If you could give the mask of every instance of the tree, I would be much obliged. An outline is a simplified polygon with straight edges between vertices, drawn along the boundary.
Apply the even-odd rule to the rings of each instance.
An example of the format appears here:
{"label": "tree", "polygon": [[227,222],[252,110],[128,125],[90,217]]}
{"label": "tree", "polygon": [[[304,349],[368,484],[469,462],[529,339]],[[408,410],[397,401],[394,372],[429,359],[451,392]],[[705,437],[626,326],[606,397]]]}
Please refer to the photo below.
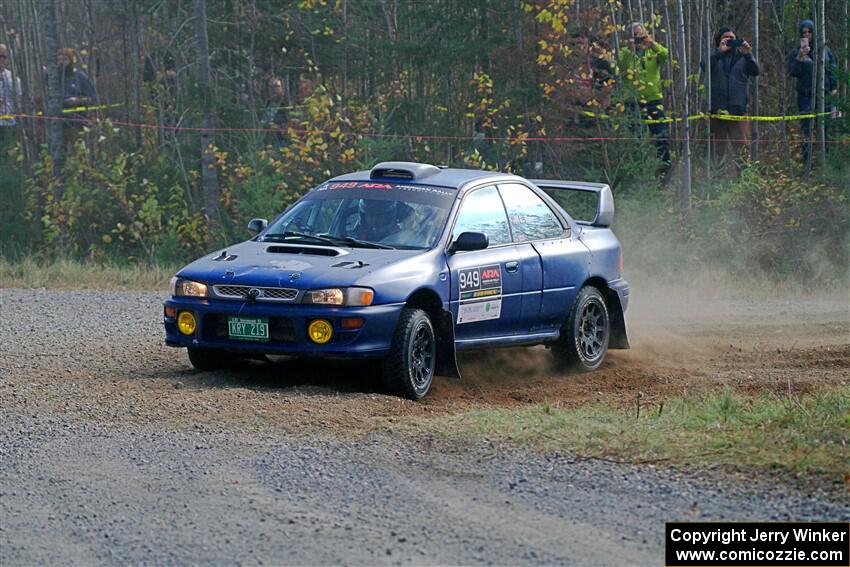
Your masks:
{"label": "tree", "polygon": [[220,224],[219,207],[219,193],[217,171],[215,161],[215,136],[212,130],[213,124],[214,100],[211,92],[212,86],[210,75],[210,58],[207,28],[206,0],[195,0],[194,5],[195,24],[197,37],[198,75],[198,82],[202,98],[202,131],[200,136],[201,154],[201,173],[204,210],[208,225],[208,238],[211,243]]}
{"label": "tree", "polygon": [[[59,48],[59,35],[57,23],[57,0],[42,0],[40,8],[43,25],[44,44],[46,53],[48,85],[48,95],[47,114],[50,118],[47,124],[47,132],[48,150],[53,161],[53,173],[55,177],[60,177],[64,158],[63,124],[60,120],[62,113],[62,89],[61,80],[56,62],[56,54]],[[58,203],[61,198],[61,183],[57,183],[53,201]]]}

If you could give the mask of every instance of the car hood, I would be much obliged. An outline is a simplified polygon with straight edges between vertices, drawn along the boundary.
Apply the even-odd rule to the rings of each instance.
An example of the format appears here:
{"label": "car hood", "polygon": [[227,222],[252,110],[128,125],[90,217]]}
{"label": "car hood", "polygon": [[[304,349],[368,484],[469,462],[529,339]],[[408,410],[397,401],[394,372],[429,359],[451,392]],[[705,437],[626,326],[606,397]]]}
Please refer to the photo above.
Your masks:
{"label": "car hood", "polygon": [[428,263],[415,261],[417,257],[434,252],[418,250],[392,250],[305,245],[301,244],[247,241],[206,255],[180,270],[179,276],[210,284],[250,285],[310,289],[356,285],[369,285],[401,275],[409,275],[412,266],[420,266],[420,270]]}

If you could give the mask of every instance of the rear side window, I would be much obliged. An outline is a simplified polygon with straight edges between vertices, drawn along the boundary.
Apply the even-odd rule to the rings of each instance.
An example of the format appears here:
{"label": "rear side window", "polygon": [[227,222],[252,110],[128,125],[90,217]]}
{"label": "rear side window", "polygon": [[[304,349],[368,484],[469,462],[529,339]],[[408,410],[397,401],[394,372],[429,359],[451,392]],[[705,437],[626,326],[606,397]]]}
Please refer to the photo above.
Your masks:
{"label": "rear side window", "polygon": [[520,184],[500,184],[499,189],[505,205],[515,241],[525,241],[562,238],[565,229],[546,203],[528,187]]}
{"label": "rear side window", "polygon": [[492,186],[476,190],[464,197],[453,233],[453,241],[463,232],[479,232],[487,235],[491,246],[511,242],[506,213],[501,199],[495,187]]}
{"label": "rear side window", "polygon": [[568,213],[570,217],[578,222],[587,223],[593,222],[597,215],[598,197],[597,193],[591,191],[567,190],[562,190],[544,187],[541,189]]}

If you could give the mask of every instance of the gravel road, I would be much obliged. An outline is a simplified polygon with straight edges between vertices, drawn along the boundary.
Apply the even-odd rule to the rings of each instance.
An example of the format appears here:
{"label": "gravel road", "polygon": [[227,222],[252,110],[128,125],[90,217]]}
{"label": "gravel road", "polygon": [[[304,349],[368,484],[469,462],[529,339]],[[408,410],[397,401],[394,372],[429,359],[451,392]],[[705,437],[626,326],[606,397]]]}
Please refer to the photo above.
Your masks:
{"label": "gravel road", "polygon": [[[663,522],[677,520],[850,520],[848,501],[819,490],[774,486],[711,471],[681,471],[576,459],[570,455],[528,453],[483,442],[471,445],[385,428],[397,418],[428,418],[475,404],[518,403],[515,384],[493,384],[494,397],[488,398],[479,379],[468,388],[441,381],[426,403],[416,404],[377,394],[363,367],[331,362],[256,364],[240,371],[202,374],[191,370],[183,352],[162,346],[160,296],[149,293],[26,290],[0,289],[0,561],[4,565],[57,564],[336,564],[340,563],[421,564],[662,564]],[[821,303],[816,315],[826,338],[844,323],[841,304]],[[626,357],[618,360],[631,369],[640,361]],[[532,385],[524,394],[534,398],[540,387]],[[796,310],[792,305],[786,317],[793,326]]]}

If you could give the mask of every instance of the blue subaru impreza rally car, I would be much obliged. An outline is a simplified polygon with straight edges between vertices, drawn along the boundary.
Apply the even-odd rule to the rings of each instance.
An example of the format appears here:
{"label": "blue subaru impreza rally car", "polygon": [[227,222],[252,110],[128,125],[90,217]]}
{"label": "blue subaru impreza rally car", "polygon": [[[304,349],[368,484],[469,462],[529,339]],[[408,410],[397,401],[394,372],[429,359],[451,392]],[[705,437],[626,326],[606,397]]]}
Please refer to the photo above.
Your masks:
{"label": "blue subaru impreza rally car", "polygon": [[[559,364],[581,372],[598,369],[609,348],[629,348],[624,314],[629,300],[629,284],[622,278],[622,248],[610,228],[614,212],[613,197],[608,185],[563,181],[528,180],[515,175],[404,162],[384,162],[371,169],[336,177],[314,188],[270,223],[261,218],[250,221],[251,239],[204,256],[180,270],[171,283],[171,297],[164,302],[166,345],[188,348],[190,363],[203,371],[232,364],[235,360],[281,354],[305,357],[381,358],[383,378],[390,391],[417,401],[427,393],[435,374],[459,377],[455,351],[506,346],[547,344]],[[586,221],[576,220],[559,205],[575,195],[591,198]]]}

